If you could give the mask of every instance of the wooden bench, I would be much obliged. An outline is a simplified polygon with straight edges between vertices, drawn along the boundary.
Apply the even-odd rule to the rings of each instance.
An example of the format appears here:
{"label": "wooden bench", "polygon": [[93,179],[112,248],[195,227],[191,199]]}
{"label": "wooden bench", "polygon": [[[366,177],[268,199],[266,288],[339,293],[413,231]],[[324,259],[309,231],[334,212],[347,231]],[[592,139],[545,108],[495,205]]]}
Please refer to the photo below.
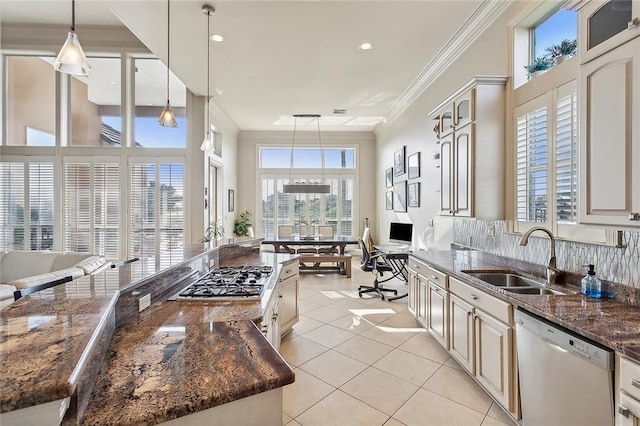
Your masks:
{"label": "wooden bench", "polygon": [[[336,269],[332,267],[323,267],[319,265],[322,263],[330,262],[337,264],[337,270],[341,273],[345,274],[347,278],[351,278],[351,262],[352,256],[348,254],[320,254],[304,253],[300,254],[299,261],[301,270],[317,270]],[[313,263],[313,266],[307,266],[306,263]]]}

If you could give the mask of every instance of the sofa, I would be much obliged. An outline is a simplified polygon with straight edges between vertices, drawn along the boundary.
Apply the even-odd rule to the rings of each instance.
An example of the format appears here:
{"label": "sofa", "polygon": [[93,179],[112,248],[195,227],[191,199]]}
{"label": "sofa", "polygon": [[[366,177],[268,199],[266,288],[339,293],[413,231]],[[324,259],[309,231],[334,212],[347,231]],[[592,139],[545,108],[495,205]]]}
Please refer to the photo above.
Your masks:
{"label": "sofa", "polygon": [[0,309],[14,301],[14,291],[31,287],[51,282],[66,277],[74,279],[99,272],[109,267],[110,263],[104,257],[86,253],[62,252],[14,251],[9,252],[0,252]]}

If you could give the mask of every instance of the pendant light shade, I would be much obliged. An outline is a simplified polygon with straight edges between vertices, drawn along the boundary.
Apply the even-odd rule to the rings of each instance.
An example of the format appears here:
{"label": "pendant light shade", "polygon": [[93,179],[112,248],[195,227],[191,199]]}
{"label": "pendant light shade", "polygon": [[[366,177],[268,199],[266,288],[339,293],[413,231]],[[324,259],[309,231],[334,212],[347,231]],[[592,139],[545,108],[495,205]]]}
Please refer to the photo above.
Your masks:
{"label": "pendant light shade", "polygon": [[210,31],[210,17],[215,13],[215,9],[209,5],[202,5],[202,11],[207,17],[206,42],[207,50],[206,61],[207,59],[206,74],[206,82],[207,90],[205,103],[206,125],[206,129],[204,138],[200,148],[203,151],[210,151],[215,152],[211,130],[209,105],[210,99],[210,41],[209,37]]}
{"label": "pendant light shade", "polygon": [[[298,118],[315,119],[317,123],[317,132],[321,156],[323,156],[322,149],[322,145],[319,122],[321,116],[317,114],[294,114],[294,127],[291,152],[290,157],[290,170],[289,183],[283,185],[283,193],[296,193],[319,194],[326,194],[330,193],[330,185],[319,182],[312,182],[309,180],[302,182],[297,181],[293,182],[292,177],[295,142],[297,123]],[[324,164],[322,168],[323,182],[324,180]]]}
{"label": "pendant light shade", "polygon": [[88,77],[91,72],[91,67],[88,62],[85,54],[81,46],[77,35],[75,31],[75,0],[72,0],[72,23],[66,39],[54,62],[54,69],[63,73],[80,76],[84,76]]}
{"label": "pendant light shade", "polygon": [[170,73],[170,0],[167,0],[167,66],[166,79],[167,101],[166,105],[161,114],[158,120],[158,124],[163,127],[177,127],[177,122],[174,114],[171,109],[169,93],[170,91],[169,81]]}

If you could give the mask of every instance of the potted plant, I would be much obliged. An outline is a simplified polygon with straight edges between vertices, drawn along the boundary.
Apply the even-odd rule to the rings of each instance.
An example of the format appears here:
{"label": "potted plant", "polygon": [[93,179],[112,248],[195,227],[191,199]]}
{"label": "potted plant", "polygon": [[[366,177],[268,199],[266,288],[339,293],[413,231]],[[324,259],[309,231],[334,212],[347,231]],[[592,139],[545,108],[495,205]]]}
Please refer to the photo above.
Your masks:
{"label": "potted plant", "polygon": [[553,45],[545,49],[554,61],[556,66],[557,65],[563,62],[570,57],[575,55],[577,51],[577,39],[571,40],[566,39],[557,44]]}
{"label": "potted plant", "polygon": [[203,237],[200,241],[201,243],[209,242],[213,240],[217,240],[224,237],[224,228],[221,220],[217,220],[219,221],[211,222],[210,226],[207,228]]}
{"label": "potted plant", "polygon": [[237,236],[251,236],[252,232],[251,218],[251,213],[247,210],[243,211],[245,212],[240,213],[239,219],[235,220],[234,225],[234,234]]}
{"label": "potted plant", "polygon": [[540,56],[542,57],[537,57],[529,64],[524,67],[529,74],[530,79],[534,77],[551,68],[552,60],[547,56]]}

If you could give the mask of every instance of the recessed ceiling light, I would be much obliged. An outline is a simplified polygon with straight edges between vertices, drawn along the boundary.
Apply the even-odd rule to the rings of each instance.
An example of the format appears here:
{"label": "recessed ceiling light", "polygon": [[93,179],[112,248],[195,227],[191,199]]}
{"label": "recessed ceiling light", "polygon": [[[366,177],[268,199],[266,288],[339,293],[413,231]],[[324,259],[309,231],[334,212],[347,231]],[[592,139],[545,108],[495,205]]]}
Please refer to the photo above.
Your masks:
{"label": "recessed ceiling light", "polygon": [[213,42],[220,43],[224,42],[224,36],[219,34],[214,34],[210,36],[210,38]]}
{"label": "recessed ceiling light", "polygon": [[359,45],[359,49],[363,51],[368,51],[373,49],[373,44],[366,42],[363,43]]}

